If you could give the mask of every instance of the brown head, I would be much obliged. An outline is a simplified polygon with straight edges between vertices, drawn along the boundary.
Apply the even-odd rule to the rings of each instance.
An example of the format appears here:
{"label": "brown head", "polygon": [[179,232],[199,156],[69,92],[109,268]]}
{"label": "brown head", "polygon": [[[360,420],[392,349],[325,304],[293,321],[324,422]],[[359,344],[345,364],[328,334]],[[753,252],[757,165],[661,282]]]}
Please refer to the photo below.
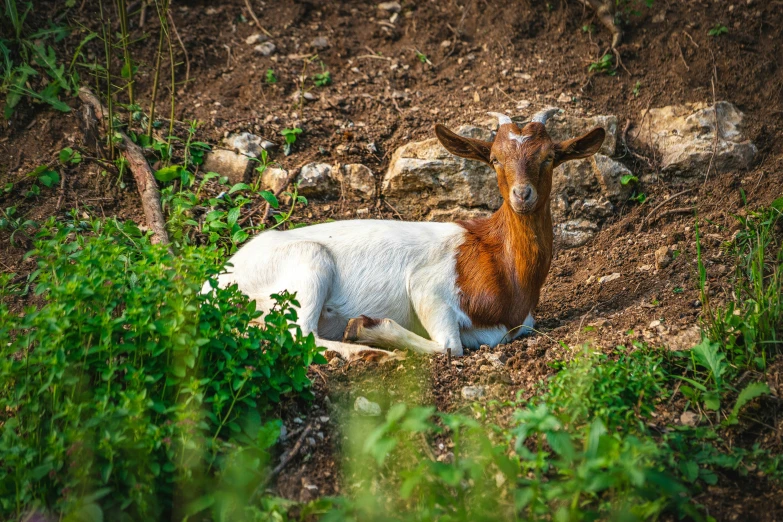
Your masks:
{"label": "brown head", "polygon": [[599,150],[605,138],[605,129],[596,128],[579,137],[560,142],[553,141],[544,127],[547,120],[558,109],[548,109],[535,114],[530,122],[521,127],[516,124],[507,116],[497,113],[489,113],[498,117],[499,127],[494,143],[460,136],[439,124],[435,129],[438,140],[451,153],[465,158],[479,160],[492,166],[497,172],[499,188],[503,198],[518,215],[535,213],[546,207],[551,192],[553,168],[566,161],[588,157]]}

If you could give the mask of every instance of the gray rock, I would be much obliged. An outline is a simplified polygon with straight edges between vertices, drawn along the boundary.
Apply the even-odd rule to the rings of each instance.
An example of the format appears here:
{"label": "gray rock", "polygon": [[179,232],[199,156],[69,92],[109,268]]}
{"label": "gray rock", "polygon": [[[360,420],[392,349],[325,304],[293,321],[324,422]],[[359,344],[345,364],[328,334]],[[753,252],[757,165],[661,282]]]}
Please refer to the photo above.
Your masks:
{"label": "gray rock", "polygon": [[254,45],[265,40],[266,38],[265,36],[260,33],[256,33],[254,34],[249,36],[245,39],[245,43],[248,45]]}
{"label": "gray rock", "polygon": [[[713,168],[717,170],[747,169],[752,165],[758,151],[755,145],[744,135],[744,114],[732,104],[724,101],[709,106],[704,103],[687,104],[650,109],[643,124],[643,130],[639,134],[639,139],[648,146],[656,148],[660,152],[662,172],[683,178],[703,177],[714,155]],[[718,123],[717,150],[715,150],[716,142],[716,114]]]}
{"label": "gray rock", "polygon": [[485,387],[481,386],[466,386],[461,389],[461,395],[464,399],[469,400],[475,400],[479,398],[484,397],[486,393]]}
{"label": "gray rock", "polygon": [[669,266],[673,259],[670,250],[670,246],[664,246],[657,249],[654,254],[655,260],[655,266],[657,270],[663,269]]}
{"label": "gray rock", "polygon": [[276,193],[282,191],[286,186],[289,174],[287,170],[275,167],[267,167],[261,175],[261,186],[263,190],[267,190]]}
{"label": "gray rock", "polygon": [[378,8],[381,10],[387,11],[391,13],[399,13],[401,10],[401,6],[399,2],[393,1],[383,2],[378,4]]}
{"label": "gray rock", "polygon": [[205,155],[204,162],[201,169],[206,172],[215,172],[228,178],[230,184],[234,184],[247,182],[251,170],[252,170],[250,158],[247,156],[230,150],[220,149],[214,149]]}
{"label": "gray rock", "polygon": [[262,150],[271,150],[277,146],[273,143],[258,136],[247,132],[231,134],[225,138],[224,142],[227,148],[233,149],[238,153],[255,158],[259,157]]}
{"label": "gray rock", "polygon": [[334,175],[332,165],[324,163],[311,163],[302,167],[298,177],[299,183],[299,194],[309,198],[329,198],[336,197],[339,193],[339,184]]}
{"label": "gray rock", "polygon": [[328,39],[323,36],[318,36],[310,42],[310,46],[316,49],[320,49],[321,50],[326,48],[329,46]]}
{"label": "gray rock", "polygon": [[584,245],[594,237],[600,229],[597,223],[582,219],[576,219],[556,224],[554,228],[554,232],[555,236],[563,248],[572,248]]}
{"label": "gray rock", "polygon": [[364,397],[360,396],[355,399],[354,405],[354,409],[359,415],[366,416],[381,416],[381,407],[376,403],[370,401]]}
{"label": "gray rock", "polygon": [[274,43],[268,41],[254,47],[254,51],[265,56],[269,56],[275,52],[276,48]]}
{"label": "gray rock", "polygon": [[561,141],[580,136],[589,131],[597,127],[602,127],[606,132],[606,137],[599,153],[610,156],[615,154],[618,128],[618,121],[616,115],[602,115],[587,117],[580,117],[572,116],[567,112],[556,114],[546,123],[547,130],[553,140]]}
{"label": "gray rock", "polygon": [[[492,168],[482,163],[453,156],[440,145],[436,138],[417,142],[412,142],[402,146],[393,153],[389,168],[383,180],[382,191],[385,196],[394,202],[401,211],[423,206],[434,208],[450,208],[456,205],[468,208],[481,207],[492,210],[499,208],[502,202],[497,185],[497,176]],[[461,135],[483,139],[492,139],[492,133],[488,130],[476,127],[466,126],[459,129]]]}
{"label": "gray rock", "polygon": [[365,197],[371,198],[375,196],[376,188],[376,182],[372,170],[368,167],[362,164],[345,164],[339,170],[341,177],[340,181],[343,185],[343,187]]}

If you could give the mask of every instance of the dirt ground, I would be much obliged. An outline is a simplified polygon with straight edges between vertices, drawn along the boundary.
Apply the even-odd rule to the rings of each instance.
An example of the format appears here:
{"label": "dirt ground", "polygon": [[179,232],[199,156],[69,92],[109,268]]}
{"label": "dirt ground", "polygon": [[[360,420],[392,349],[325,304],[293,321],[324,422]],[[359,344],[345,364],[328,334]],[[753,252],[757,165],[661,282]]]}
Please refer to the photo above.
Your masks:
{"label": "dirt ground", "polygon": [[[189,60],[189,80],[177,89],[176,120],[199,120],[198,139],[216,144],[227,132],[248,131],[280,144],[280,129],[296,126],[305,130],[293,155],[273,154],[273,159],[289,170],[314,160],[368,165],[380,180],[396,147],[408,142],[432,137],[435,122],[455,126],[487,122],[487,110],[518,114],[517,103],[527,99],[533,106],[554,105],[576,113],[617,114],[622,129],[628,121],[638,122],[648,108],[686,102],[729,100],[746,113],[747,133],[760,150],[751,171],[715,171],[668,207],[652,212],[656,205],[684,188],[656,172],[654,154],[635,141],[632,128],[619,159],[646,180],[647,204],[626,203],[592,242],[572,250],[557,249],[536,316],[542,334],[491,349],[508,359],[500,371],[485,362],[488,347],[458,360],[409,358],[401,362],[335,364],[310,370],[318,397],[313,405],[294,403],[280,406],[290,432],[282,449],[292,446],[302,428],[310,423],[318,441],[298,454],[279,475],[274,492],[299,501],[343,491],[341,446],[346,436],[335,428],[360,394],[384,407],[404,395],[450,412],[466,407],[459,390],[468,384],[487,384],[491,397],[510,401],[518,391],[529,398],[540,380],[556,371],[549,363],[571,356],[559,343],[574,347],[587,343],[604,351],[639,340],[680,349],[690,347],[701,312],[695,281],[695,246],[692,213],[666,214],[666,208],[692,207],[702,220],[711,293],[716,303],[725,297],[731,262],[719,248],[736,230],[734,215],[744,213],[742,192],[750,209],[770,202],[783,193],[783,70],[783,5],[782,1],[736,0],[655,1],[653,7],[627,17],[621,54],[624,67],[615,76],[588,73],[588,65],[603,56],[610,35],[578,1],[406,0],[395,22],[373,2],[253,1],[253,6],[277,51],[264,57],[244,40],[259,31],[241,1],[182,1],[174,4],[173,17]],[[22,198],[30,183],[25,174],[42,163],[52,163],[61,147],[83,145],[77,110],[65,114],[24,103],[0,131],[0,187],[13,181],[14,189],[0,195],[2,208],[16,205],[19,213],[37,221],[64,214],[70,209],[144,221],[132,177],[121,179],[90,161],[63,172],[63,189],[45,191],[37,198]],[[779,487],[754,479],[726,476],[698,499],[719,520],[783,520],[783,494]],[[305,222],[355,218],[359,209],[368,209],[367,217],[416,219],[427,209],[401,216],[381,198],[364,201],[345,197],[337,201],[314,201],[294,219]],[[154,19],[140,29],[135,15],[130,29],[139,39],[131,48],[140,65],[136,92],[143,108],[149,105],[157,30]],[[310,91],[316,98],[296,109],[297,82],[306,58],[317,51],[334,84]],[[22,257],[27,248],[10,244],[6,233],[0,231],[0,269],[24,277],[34,265]],[[747,429],[741,444],[780,448],[779,437]],[[681,254],[665,269],[654,269],[654,250],[664,245],[674,245]],[[88,5],[83,11],[68,11],[66,20],[93,28],[97,22]],[[660,422],[679,422],[678,400],[672,400]],[[175,46],[177,79],[185,80],[186,70],[182,49]],[[76,34],[61,43],[64,56],[71,56],[80,38]],[[165,86],[158,100],[160,113],[168,114],[168,91]],[[720,22],[729,33],[712,38],[707,31]],[[272,67],[280,82],[267,86],[263,74]],[[776,405],[765,418],[779,432]],[[602,285],[594,280],[614,272],[621,277]],[[325,36],[328,47],[316,50],[310,43]],[[56,2],[39,2],[55,13],[62,13]],[[307,67],[308,76],[322,71],[316,61]],[[47,9],[36,9],[31,16],[44,18]],[[575,102],[556,102],[563,92]]]}

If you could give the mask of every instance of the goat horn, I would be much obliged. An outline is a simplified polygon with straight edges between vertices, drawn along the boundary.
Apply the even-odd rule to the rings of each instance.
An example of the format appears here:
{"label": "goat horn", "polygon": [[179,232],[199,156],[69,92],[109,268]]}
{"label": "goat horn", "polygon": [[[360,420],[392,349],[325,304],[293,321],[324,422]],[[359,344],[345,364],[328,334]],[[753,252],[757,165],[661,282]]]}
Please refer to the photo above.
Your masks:
{"label": "goat horn", "polygon": [[560,111],[560,109],[555,107],[551,107],[544,109],[535,113],[530,122],[538,122],[542,124],[546,124],[547,120],[553,115]]}
{"label": "goat horn", "polygon": [[487,112],[488,115],[496,117],[498,120],[498,124],[501,125],[512,123],[512,121],[510,117],[504,114],[495,112]]}

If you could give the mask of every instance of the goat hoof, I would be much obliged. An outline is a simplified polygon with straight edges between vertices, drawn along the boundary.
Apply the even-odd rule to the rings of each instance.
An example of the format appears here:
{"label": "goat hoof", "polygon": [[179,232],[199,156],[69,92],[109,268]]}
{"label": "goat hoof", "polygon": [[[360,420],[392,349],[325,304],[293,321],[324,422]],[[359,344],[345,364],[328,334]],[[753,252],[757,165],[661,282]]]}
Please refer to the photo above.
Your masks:
{"label": "goat hoof", "polygon": [[362,330],[372,328],[380,324],[382,320],[374,319],[363,315],[359,317],[350,319],[344,331],[343,342],[359,342],[362,338]]}

